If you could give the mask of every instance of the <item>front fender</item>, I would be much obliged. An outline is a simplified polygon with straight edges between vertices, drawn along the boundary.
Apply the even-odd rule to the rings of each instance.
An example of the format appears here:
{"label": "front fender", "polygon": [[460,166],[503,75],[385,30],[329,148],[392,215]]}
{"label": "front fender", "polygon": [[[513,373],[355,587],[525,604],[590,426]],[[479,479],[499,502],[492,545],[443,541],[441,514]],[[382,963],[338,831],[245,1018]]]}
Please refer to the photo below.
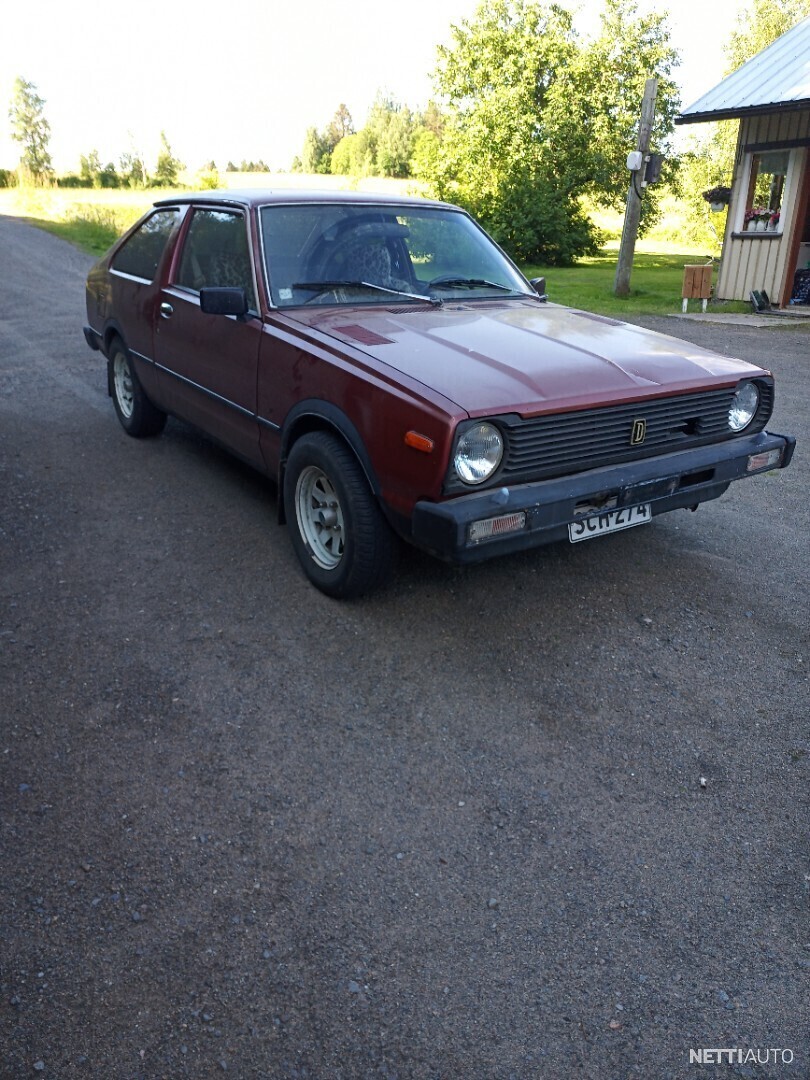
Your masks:
{"label": "front fender", "polygon": [[[278,502],[280,523],[285,524],[283,489],[287,458],[295,441],[303,435],[316,430],[330,431],[338,435],[354,453],[376,498],[380,500],[380,484],[366,447],[355,425],[342,409],[327,401],[319,399],[307,399],[296,404],[285,419],[281,432],[281,445],[277,479],[280,496]],[[381,507],[385,514],[385,505],[380,501]]]}

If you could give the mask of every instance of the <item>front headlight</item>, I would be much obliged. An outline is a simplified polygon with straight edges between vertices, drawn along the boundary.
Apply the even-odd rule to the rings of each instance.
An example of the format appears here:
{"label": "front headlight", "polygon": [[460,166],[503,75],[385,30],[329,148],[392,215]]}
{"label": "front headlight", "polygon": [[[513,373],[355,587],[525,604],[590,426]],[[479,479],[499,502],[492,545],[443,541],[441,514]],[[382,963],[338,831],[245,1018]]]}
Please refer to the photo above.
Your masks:
{"label": "front headlight", "polygon": [[734,394],[729,412],[729,427],[734,432],[740,432],[752,421],[758,409],[760,401],[760,393],[755,383],[748,382],[741,385]]}
{"label": "front headlight", "polygon": [[502,459],[504,447],[503,438],[497,427],[487,422],[482,422],[468,428],[459,438],[454,459],[454,467],[459,478],[466,484],[475,485],[483,483],[494,473]]}

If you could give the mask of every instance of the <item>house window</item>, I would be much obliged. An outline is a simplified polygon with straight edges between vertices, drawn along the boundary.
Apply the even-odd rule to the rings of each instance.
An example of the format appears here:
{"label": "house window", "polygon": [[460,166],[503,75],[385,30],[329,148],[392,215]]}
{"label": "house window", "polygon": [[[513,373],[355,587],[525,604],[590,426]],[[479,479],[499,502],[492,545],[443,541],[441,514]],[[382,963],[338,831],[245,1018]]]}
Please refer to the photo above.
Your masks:
{"label": "house window", "polygon": [[755,152],[751,156],[751,168],[744,217],[744,230],[749,231],[781,231],[780,218],[789,161],[789,150]]}

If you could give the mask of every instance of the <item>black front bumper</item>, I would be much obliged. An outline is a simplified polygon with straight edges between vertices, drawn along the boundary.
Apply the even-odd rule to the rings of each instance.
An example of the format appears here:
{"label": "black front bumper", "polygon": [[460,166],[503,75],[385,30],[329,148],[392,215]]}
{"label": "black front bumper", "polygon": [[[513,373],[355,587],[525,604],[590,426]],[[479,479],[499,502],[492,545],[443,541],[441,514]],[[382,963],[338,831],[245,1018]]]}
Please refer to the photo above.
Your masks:
{"label": "black front bumper", "polygon": [[[410,538],[415,545],[454,563],[473,563],[507,553],[568,539],[568,525],[613,509],[649,504],[653,516],[680,508],[691,508],[723,494],[732,481],[789,465],[795,445],[795,438],[763,432],[708,446],[584,472],[570,476],[507,488],[492,488],[439,503],[419,501],[414,508]],[[472,522],[524,512],[526,524],[518,531],[474,543],[468,536]],[[749,458],[777,450],[782,452],[779,460],[758,468],[749,469]]]}

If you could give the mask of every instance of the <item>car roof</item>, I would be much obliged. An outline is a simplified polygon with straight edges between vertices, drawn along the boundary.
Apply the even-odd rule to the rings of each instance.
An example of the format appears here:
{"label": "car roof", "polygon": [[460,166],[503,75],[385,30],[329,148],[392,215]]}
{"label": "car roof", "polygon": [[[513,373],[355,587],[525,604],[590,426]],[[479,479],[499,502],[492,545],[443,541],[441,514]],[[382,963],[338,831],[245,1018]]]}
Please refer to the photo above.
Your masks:
{"label": "car roof", "polygon": [[430,206],[456,210],[460,209],[451,204],[409,195],[396,196],[369,192],[363,193],[343,190],[333,191],[324,189],[266,188],[215,190],[183,193],[155,201],[154,206],[163,206],[194,203],[199,204],[209,203],[242,207],[308,203],[323,204],[380,205],[421,207]]}

